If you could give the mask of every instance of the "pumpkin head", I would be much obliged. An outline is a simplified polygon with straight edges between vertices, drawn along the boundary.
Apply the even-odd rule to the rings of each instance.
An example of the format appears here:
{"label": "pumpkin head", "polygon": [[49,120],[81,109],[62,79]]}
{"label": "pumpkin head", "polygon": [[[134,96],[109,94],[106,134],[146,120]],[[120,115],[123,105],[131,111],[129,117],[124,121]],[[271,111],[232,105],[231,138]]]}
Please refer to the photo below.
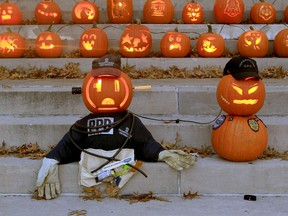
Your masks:
{"label": "pumpkin head", "polygon": [[263,57],[268,53],[269,47],[269,40],[265,32],[264,32],[260,30],[254,30],[251,26],[249,30],[241,34],[238,39],[237,44],[238,51],[240,55],[248,57]]}
{"label": "pumpkin head", "polygon": [[144,57],[149,56],[152,45],[152,36],[150,30],[145,26],[138,22],[137,24],[131,24],[127,25],[124,31],[120,37],[120,42],[119,46],[121,54],[125,57],[130,57],[134,58],[139,57]]}
{"label": "pumpkin head", "polygon": [[196,48],[199,55],[199,56],[204,57],[219,57],[224,53],[225,47],[225,41],[221,35],[217,33],[212,32],[212,28],[210,24],[208,24],[208,32],[204,33],[201,34],[198,39],[196,43]]}
{"label": "pumpkin head", "polygon": [[34,15],[37,23],[40,24],[58,24],[61,22],[62,14],[61,10],[58,4],[52,0],[43,0],[37,4],[34,11]]}
{"label": "pumpkin head", "polygon": [[160,43],[160,49],[162,54],[166,57],[183,57],[187,56],[190,50],[191,45],[190,44],[190,39],[186,34],[179,32],[178,31],[177,27],[174,31],[167,31],[163,36]]}
{"label": "pumpkin head", "polygon": [[241,23],[244,17],[244,4],[243,0],[216,0],[214,4],[214,9],[213,7],[214,15],[214,16],[216,23],[227,24],[237,24]]}
{"label": "pumpkin head", "polygon": [[20,25],[22,22],[22,13],[17,4],[10,2],[8,1],[10,0],[5,0],[7,1],[1,4],[0,5],[0,25]]}
{"label": "pumpkin head", "polygon": [[288,57],[288,28],[285,28],[278,32],[275,38],[274,39],[274,50],[277,56],[280,57]]}
{"label": "pumpkin head", "polygon": [[183,7],[182,12],[182,19],[185,24],[199,24],[203,23],[204,14],[202,6],[197,2],[196,2],[193,0],[190,1],[192,2],[189,2]]}
{"label": "pumpkin head", "polygon": [[75,4],[75,5],[72,10],[72,19],[73,23],[80,24],[91,24],[95,21],[98,21],[99,15],[99,10],[96,4],[88,1],[89,0],[82,0]]}
{"label": "pumpkin head", "polygon": [[98,28],[97,27],[95,23],[94,23],[92,28],[89,28],[84,31],[81,36],[79,41],[80,53],[83,57],[100,57],[106,54],[108,50],[108,39],[106,34],[102,29]]}
{"label": "pumpkin head", "polygon": [[266,149],[268,142],[268,132],[266,127],[262,120],[256,116],[239,116],[223,115],[217,119],[213,127],[211,138],[213,148],[218,155],[223,158],[230,161],[240,162],[244,162],[256,160],[264,151]]}
{"label": "pumpkin head", "polygon": [[131,0],[107,0],[107,12],[109,20],[112,23],[118,23],[116,24],[124,23],[128,23],[132,20],[133,16],[133,1]]}
{"label": "pumpkin head", "polygon": [[171,22],[173,20],[174,16],[174,6],[171,0],[146,0],[143,10],[143,16],[145,21],[150,24],[167,24]]}
{"label": "pumpkin head", "polygon": [[25,39],[19,34],[15,32],[13,32],[9,29],[8,28],[8,32],[3,32],[5,33],[0,34],[0,57],[5,58],[18,58],[23,57],[23,56],[25,52]]}
{"label": "pumpkin head", "polygon": [[259,24],[270,24],[275,22],[276,16],[276,10],[273,4],[269,2],[265,2],[264,0],[260,0],[260,1],[256,3],[251,7],[250,14],[250,18],[252,22],[252,23]]}
{"label": "pumpkin head", "polygon": [[287,24],[288,22],[288,5],[287,5],[284,11],[284,19]]}
{"label": "pumpkin head", "polygon": [[62,41],[58,33],[51,31],[51,25],[47,30],[40,33],[37,37],[35,43],[35,50],[36,52],[39,57],[48,58],[55,58],[60,57],[62,53],[63,47]]}

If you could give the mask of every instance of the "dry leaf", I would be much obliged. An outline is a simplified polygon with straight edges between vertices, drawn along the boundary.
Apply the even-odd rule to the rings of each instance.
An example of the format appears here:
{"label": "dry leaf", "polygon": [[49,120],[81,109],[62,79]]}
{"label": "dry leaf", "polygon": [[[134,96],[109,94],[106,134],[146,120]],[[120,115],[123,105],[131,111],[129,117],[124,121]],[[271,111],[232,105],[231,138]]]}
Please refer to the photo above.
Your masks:
{"label": "dry leaf", "polygon": [[104,197],[103,198],[102,193],[100,189],[96,186],[91,186],[93,187],[83,187],[83,194],[82,198],[85,200],[93,200],[102,201]]}
{"label": "dry leaf", "polygon": [[190,190],[187,194],[185,193],[183,194],[183,198],[186,199],[190,199],[190,200],[195,198],[199,196],[198,193],[199,192],[192,193]]}
{"label": "dry leaf", "polygon": [[68,215],[69,216],[86,216],[87,215],[87,211],[85,210],[74,210],[73,212],[71,209]]}
{"label": "dry leaf", "polygon": [[137,193],[133,195],[123,195],[119,197],[128,201],[129,201],[130,204],[132,204],[140,202],[147,202],[153,200],[163,201],[166,202],[170,202],[169,200],[163,197],[159,196],[154,196],[152,192],[151,192],[147,194],[137,194]]}

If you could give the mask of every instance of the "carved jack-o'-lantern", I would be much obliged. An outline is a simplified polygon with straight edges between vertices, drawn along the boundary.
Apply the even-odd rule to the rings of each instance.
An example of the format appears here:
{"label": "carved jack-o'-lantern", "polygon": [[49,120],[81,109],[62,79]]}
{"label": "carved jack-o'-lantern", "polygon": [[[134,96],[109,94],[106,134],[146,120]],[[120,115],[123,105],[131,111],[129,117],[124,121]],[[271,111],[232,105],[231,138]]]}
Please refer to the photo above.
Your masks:
{"label": "carved jack-o'-lantern", "polygon": [[0,5],[0,25],[18,25],[22,23],[22,13],[17,4],[10,2],[7,0],[7,1],[1,4]]}
{"label": "carved jack-o'-lantern", "polygon": [[174,6],[171,0],[146,0],[145,5],[144,3],[143,14],[144,19],[147,23],[154,24],[166,24],[170,23],[173,19],[174,15]]}
{"label": "carved jack-o'-lantern", "polygon": [[269,2],[264,2],[264,0],[260,0],[260,1],[256,3],[251,7],[250,14],[250,18],[252,22],[252,23],[261,24],[270,24],[275,22],[276,18],[276,10],[273,4]]}
{"label": "carved jack-o'-lantern", "polygon": [[23,57],[23,56],[25,52],[25,39],[19,34],[15,32],[12,32],[9,28],[7,32],[0,34],[0,57],[7,58],[16,58]]}
{"label": "carved jack-o'-lantern", "polygon": [[112,23],[128,23],[132,20],[133,14],[133,1],[131,0],[107,0],[107,12],[109,20]]}
{"label": "carved jack-o'-lantern", "polygon": [[244,17],[244,4],[243,0],[216,0],[214,4],[214,10],[213,8],[214,14],[214,16],[216,23],[231,24],[236,24],[241,23]]}
{"label": "carved jack-o'-lantern", "polygon": [[193,0],[190,1],[192,2],[189,2],[183,7],[182,12],[182,19],[185,24],[199,24],[203,22],[204,13],[203,10],[202,6],[197,2],[196,2]]}
{"label": "carved jack-o'-lantern", "polygon": [[94,3],[90,2],[87,0],[83,0],[77,3],[76,3],[72,10],[72,19],[73,23],[80,24],[92,24],[93,22],[98,20],[99,16],[99,11],[98,6]]}
{"label": "carved jack-o'-lantern", "polygon": [[125,57],[144,57],[149,56],[152,45],[152,36],[150,31],[146,26],[142,25],[138,22],[137,24],[131,24],[127,25],[125,29],[120,38],[120,42],[119,46],[121,54]]}
{"label": "carved jack-o'-lantern", "polygon": [[278,57],[288,57],[288,28],[285,28],[278,32],[275,38],[273,43],[274,45],[274,50]]}
{"label": "carved jack-o'-lantern", "polygon": [[37,23],[40,24],[58,24],[61,22],[62,14],[61,10],[58,4],[52,0],[43,0],[37,4],[34,10],[34,15]]}

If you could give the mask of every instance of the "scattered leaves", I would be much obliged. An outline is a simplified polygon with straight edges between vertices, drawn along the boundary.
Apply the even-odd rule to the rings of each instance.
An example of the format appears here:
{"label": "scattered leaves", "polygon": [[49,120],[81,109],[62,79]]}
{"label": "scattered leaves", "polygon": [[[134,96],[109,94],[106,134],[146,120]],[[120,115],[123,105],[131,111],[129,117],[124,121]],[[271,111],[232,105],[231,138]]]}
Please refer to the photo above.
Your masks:
{"label": "scattered leaves", "polygon": [[87,210],[73,210],[75,211],[70,210],[68,216],[86,216],[87,214]]}
{"label": "scattered leaves", "polygon": [[198,197],[198,195],[199,197],[198,192],[192,193],[194,192],[189,191],[188,193],[184,193],[183,196],[184,199],[189,199],[190,200]]}
{"label": "scattered leaves", "polygon": [[91,186],[93,187],[83,187],[83,194],[82,198],[85,200],[93,200],[102,201],[105,197],[103,196],[101,191],[99,187],[95,186]]}
{"label": "scattered leaves", "polygon": [[170,202],[169,200],[164,197],[158,196],[154,196],[152,192],[147,193],[149,194],[138,194],[136,193],[132,195],[124,195],[120,196],[121,199],[125,199],[125,200],[129,201],[130,204],[132,204],[140,202],[147,202],[153,200],[163,201],[166,202]]}

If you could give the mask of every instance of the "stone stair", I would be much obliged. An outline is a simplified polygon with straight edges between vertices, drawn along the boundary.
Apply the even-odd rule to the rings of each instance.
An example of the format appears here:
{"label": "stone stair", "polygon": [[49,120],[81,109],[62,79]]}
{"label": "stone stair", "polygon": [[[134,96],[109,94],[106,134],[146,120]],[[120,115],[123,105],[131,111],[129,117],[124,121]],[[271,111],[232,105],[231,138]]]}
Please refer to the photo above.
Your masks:
{"label": "stone stair", "polygon": [[[72,95],[71,91],[73,87],[81,86],[82,79],[40,79],[12,80],[2,79],[0,83],[1,104],[0,109],[0,138],[8,147],[17,146],[27,143],[36,143],[43,149],[48,149],[48,145],[55,145],[74,122],[88,113],[82,102],[81,95]],[[135,90],[133,100],[129,109],[134,113],[157,120],[142,118],[144,123],[158,141],[174,144],[179,137],[177,144],[196,148],[211,147],[210,137],[214,120],[221,111],[217,103],[215,93],[219,78],[209,78],[205,79],[133,79],[133,86],[152,85],[152,90]],[[151,191],[157,194],[178,194],[190,191],[198,192],[198,194],[261,194],[286,195],[288,191],[286,183],[288,165],[287,161],[278,159],[236,163],[223,160],[216,155],[211,157],[199,158],[195,166],[190,169],[180,172],[175,171],[163,163],[144,163],[143,171],[148,175],[147,179],[138,172],[123,189],[120,193],[146,193]],[[288,130],[288,112],[287,108],[288,94],[288,82],[284,79],[274,79],[270,78],[263,80],[266,86],[267,96],[263,107],[257,115],[264,121],[268,128],[269,138],[268,143],[270,147],[282,152],[288,151],[288,143],[286,134]],[[37,173],[42,161],[24,158],[0,157],[0,194],[31,194],[34,189]],[[134,66],[138,69],[142,69],[152,66],[165,69],[173,66],[190,69],[201,66],[215,66],[223,68],[229,58],[183,58],[177,59],[153,57],[149,58],[122,58],[122,64]],[[93,58],[63,58],[53,59],[27,58],[15,59],[0,59],[0,65],[10,70],[21,66],[24,70],[34,66],[40,69],[46,69],[50,66],[61,67],[70,62],[79,63],[80,70],[84,73],[90,71]],[[75,1],[59,0],[63,13],[65,23],[52,27],[56,30],[62,28],[59,32],[65,44],[64,54],[77,49],[79,38],[83,30],[77,25],[66,25],[70,20],[70,13]],[[199,33],[206,32],[208,27],[204,24],[195,25],[175,24],[157,25],[147,24],[153,33],[153,51],[159,51],[159,43],[162,35],[168,30],[174,29],[177,25],[179,30],[188,33],[191,38],[196,38]],[[81,194],[81,188],[77,184],[78,165],[75,163],[60,166],[60,177],[63,194]],[[106,1],[100,0],[95,2],[99,5],[101,21],[98,27],[104,27],[109,39],[109,48],[117,49],[119,41],[119,35],[124,29],[124,24],[115,25],[108,24],[105,9]],[[237,37],[245,30],[249,28],[250,24],[232,25],[212,24],[214,31],[221,32],[226,42],[226,48],[235,53]],[[287,58],[266,57],[256,59],[260,70],[275,66],[281,66],[286,70],[288,66]],[[27,39],[28,45],[32,46],[37,34],[49,26],[27,25],[22,25],[19,32]],[[256,29],[265,29],[271,44],[277,32],[286,27],[280,23],[269,25],[252,25]],[[23,1],[18,1],[19,6],[24,12],[23,16],[27,19],[32,19],[32,10],[38,1],[32,0],[27,3]],[[209,2],[199,0],[204,9],[205,21],[213,23],[213,5]],[[283,0],[275,2],[278,20],[283,19],[283,11],[287,3]],[[134,18],[142,17],[143,0],[134,2]],[[175,1],[175,19],[179,21],[182,8],[186,1],[182,0]],[[245,1],[246,19],[253,1]],[[20,26],[8,26],[13,30],[18,30]],[[4,32],[6,28],[1,27],[0,32]],[[270,55],[273,51],[273,46],[270,46]],[[191,40],[192,46],[195,44],[196,40]],[[80,25],[87,28],[91,25]],[[165,122],[172,119],[178,121]]]}

